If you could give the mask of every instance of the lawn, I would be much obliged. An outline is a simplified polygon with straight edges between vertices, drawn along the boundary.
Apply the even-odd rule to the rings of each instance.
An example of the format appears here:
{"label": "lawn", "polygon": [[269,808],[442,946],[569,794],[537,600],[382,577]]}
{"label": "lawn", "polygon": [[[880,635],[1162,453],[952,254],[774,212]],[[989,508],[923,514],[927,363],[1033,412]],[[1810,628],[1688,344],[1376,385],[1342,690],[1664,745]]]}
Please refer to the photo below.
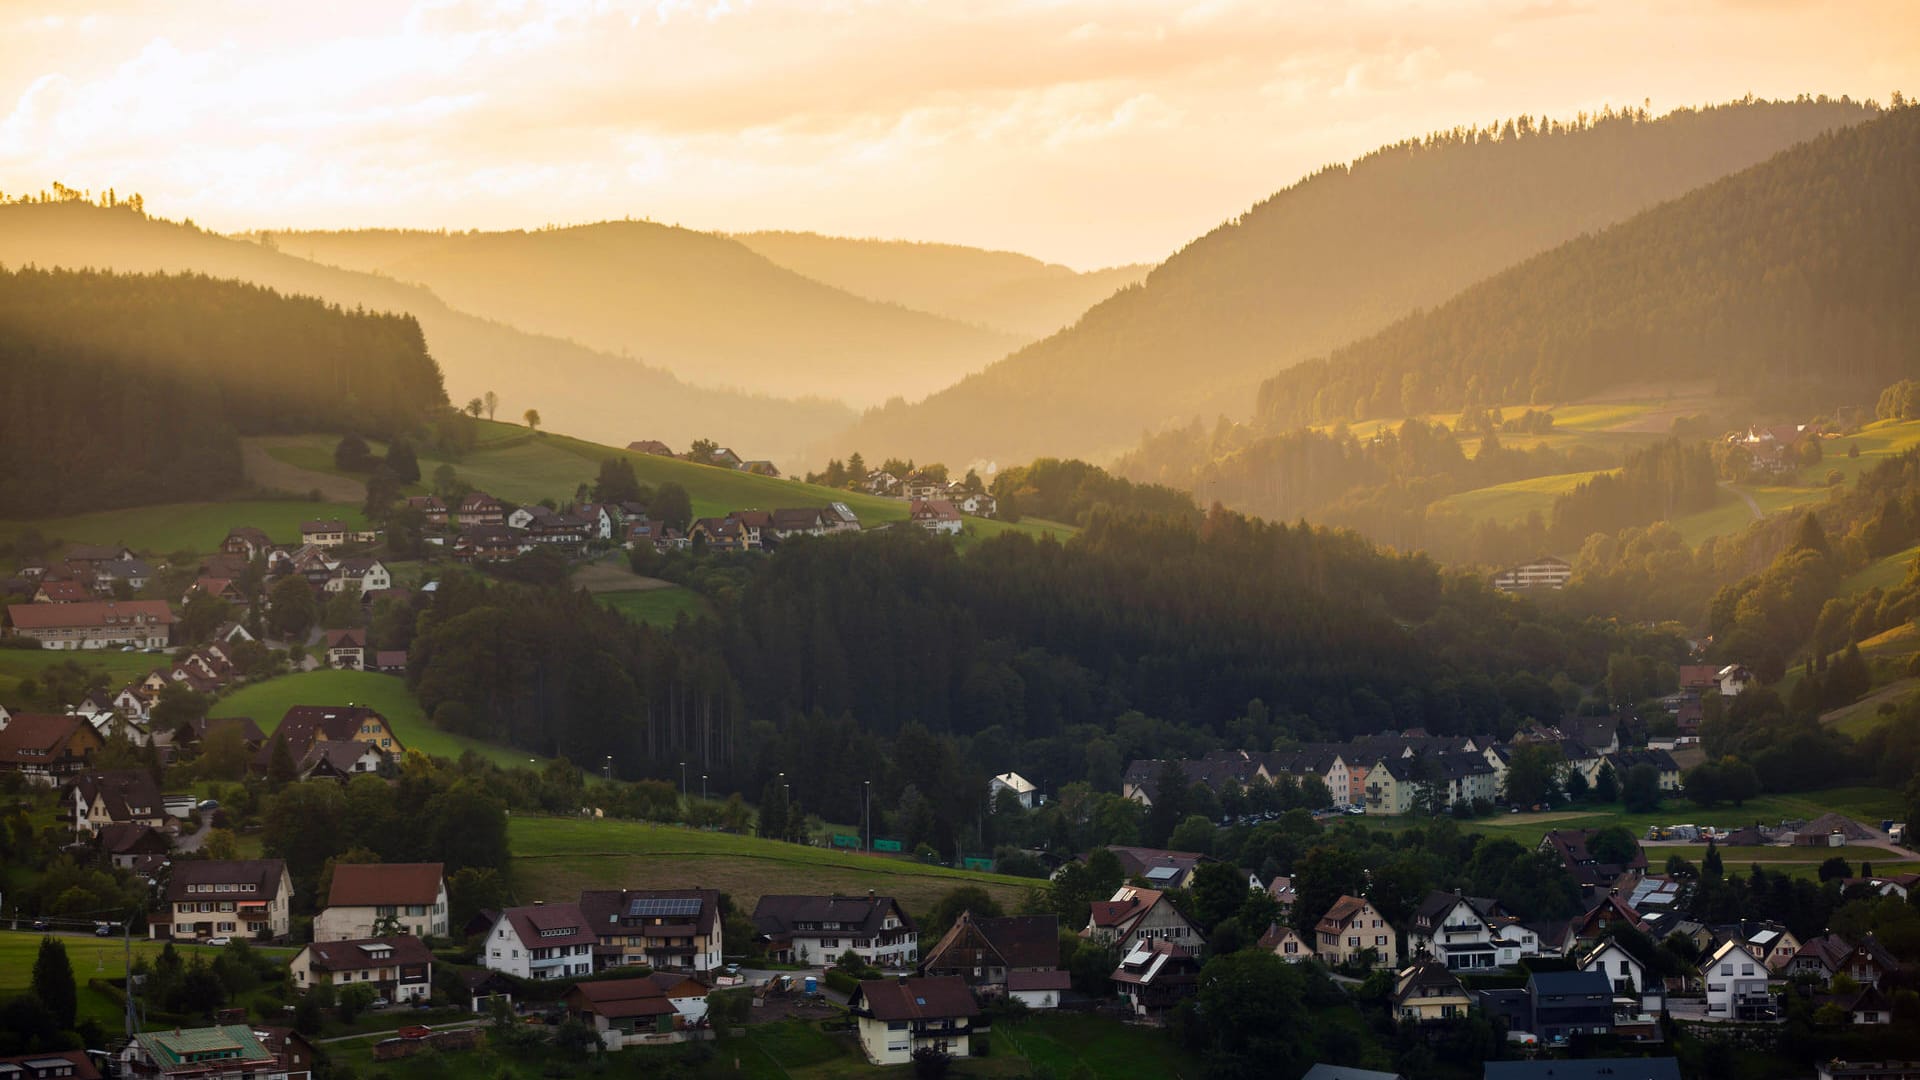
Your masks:
{"label": "lawn", "polygon": [[949,891],[962,885],[980,885],[1011,911],[1039,881],[921,864],[909,859],[797,845],[746,836],[638,822],[568,818],[516,816],[508,823],[516,889],[522,902],[575,899],[582,888],[634,887],[642,883],[651,888],[709,887],[730,893],[736,905],[750,911],[763,893],[830,891],[856,895],[869,889],[900,899],[910,912],[923,913]]}
{"label": "lawn", "polygon": [[1839,593],[1844,596],[1858,595],[1874,588],[1890,589],[1906,580],[1916,557],[1920,557],[1920,544],[1905,550],[1885,557],[1872,563],[1851,575],[1842,582]]}
{"label": "lawn", "polygon": [[239,500],[230,502],[173,503],[83,514],[60,518],[0,521],[0,541],[11,541],[31,525],[50,543],[121,544],[143,553],[166,555],[178,552],[201,554],[216,551],[232,527],[249,524],[264,529],[276,543],[298,544],[300,521],[318,518],[339,518],[357,526],[365,523],[358,506],[300,500]]}
{"label": "lawn", "polygon": [[1183,1054],[1163,1032],[1153,1029],[1121,1025],[1110,1019],[1083,1013],[1037,1013],[1016,1023],[999,1023],[992,1032],[994,1057],[1022,1057],[1035,1072],[1045,1067],[1055,1076],[1066,1077],[1082,1064],[1098,1077],[1169,1078],[1197,1075],[1199,1063]]}
{"label": "lawn", "polygon": [[21,680],[28,678],[40,679],[48,668],[72,661],[89,670],[106,673],[110,690],[117,690],[135,677],[170,663],[170,657],[137,652],[125,653],[115,650],[87,650],[83,651],[0,649],[0,702],[14,704],[19,703],[18,687]]}
{"label": "lawn", "polygon": [[383,715],[406,746],[436,756],[456,758],[468,748],[504,767],[527,764],[535,755],[440,731],[430,724],[400,677],[367,672],[319,670],[281,676],[244,687],[217,701],[209,713],[214,717],[251,716],[269,736],[289,709],[296,705],[360,705],[373,708]]}
{"label": "lawn", "polygon": [[[1707,811],[1676,795],[1669,795],[1660,810],[1650,813],[1625,813],[1616,808],[1580,808],[1549,814],[1498,815],[1461,824],[1462,830],[1512,838],[1529,847],[1536,844],[1548,829],[1596,828],[1617,824],[1625,826],[1639,838],[1649,826],[1686,823],[1730,828],[1759,823],[1772,824],[1791,819],[1810,820],[1828,812],[1839,812],[1871,826],[1888,817],[1900,817],[1905,807],[1899,792],[1877,787],[1847,787],[1789,794],[1760,796],[1737,808],[1726,804]],[[1372,819],[1375,823],[1407,824],[1407,819]]]}
{"label": "lawn", "polygon": [[1549,518],[1556,498],[1570,492],[1581,483],[1610,470],[1599,470],[1552,475],[1526,479],[1455,494],[1434,503],[1430,512],[1454,514],[1469,520],[1487,520],[1509,525],[1525,521],[1530,514],[1537,512],[1544,518]]}
{"label": "lawn", "polygon": [[[102,938],[61,934],[78,988],[79,1016],[94,1018],[110,1031],[120,1029],[123,1007],[111,998],[87,986],[88,979],[117,979],[125,974],[127,944],[122,937]],[[0,930],[0,999],[26,991],[30,983],[32,969],[43,935],[32,931]],[[164,943],[135,936],[131,942],[134,956],[152,958],[164,948]],[[175,945],[179,953],[213,955],[217,950],[202,946]],[[259,951],[290,959],[294,950],[255,947]]]}
{"label": "lawn", "polygon": [[658,627],[671,627],[682,614],[693,620],[712,613],[705,599],[693,590],[680,586],[664,588],[603,592],[595,596],[601,603],[637,622]]}

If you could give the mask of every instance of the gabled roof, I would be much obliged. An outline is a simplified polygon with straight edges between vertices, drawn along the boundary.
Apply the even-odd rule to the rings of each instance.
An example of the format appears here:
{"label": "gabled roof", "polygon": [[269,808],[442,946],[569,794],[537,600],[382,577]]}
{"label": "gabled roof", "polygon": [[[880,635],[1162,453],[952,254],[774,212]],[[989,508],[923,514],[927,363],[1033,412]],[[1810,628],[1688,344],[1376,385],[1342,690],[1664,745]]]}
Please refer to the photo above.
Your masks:
{"label": "gabled roof", "polygon": [[328,631],[326,637],[326,648],[331,649],[364,649],[366,645],[365,631],[357,628],[344,629]]}
{"label": "gabled roof", "polygon": [[762,896],[757,903],[752,916],[757,932],[770,937],[791,935],[799,924],[835,923],[847,929],[828,931],[809,930],[804,932],[843,935],[849,931],[868,936],[880,933],[887,914],[896,914],[906,928],[913,929],[912,921],[892,897],[818,895],[771,894]]}
{"label": "gabled roof", "polygon": [[979,1015],[972,993],[964,981],[955,975],[862,981],[850,997],[849,1008],[856,1012],[864,1011],[877,1020],[888,1021],[970,1018]]}
{"label": "gabled roof", "polygon": [[589,929],[594,932],[614,926],[623,918],[648,916],[630,916],[636,905],[651,901],[698,901],[698,911],[692,917],[699,934],[712,934],[719,923],[719,891],[710,889],[681,889],[675,890],[583,890],[577,906],[586,918]]}
{"label": "gabled roof", "polygon": [[1605,975],[1597,971],[1568,970],[1564,971],[1534,971],[1529,977],[1529,984],[1537,996],[1583,996],[1596,995],[1610,999],[1613,987]]}
{"label": "gabled roof", "polygon": [[434,862],[375,864],[336,863],[327,901],[328,907],[349,907],[387,905],[431,905],[438,901],[443,886],[444,863]]}
{"label": "gabled roof", "polygon": [[422,939],[409,935],[394,935],[386,937],[313,943],[304,947],[311,965],[316,969],[333,972],[356,970],[392,964],[412,965],[432,963],[433,955]]}
{"label": "gabled roof", "polygon": [[1368,904],[1364,898],[1342,895],[1319,921],[1316,929],[1322,932],[1340,932],[1344,926]]}
{"label": "gabled roof", "polygon": [[60,752],[81,728],[91,729],[86,720],[78,716],[23,713],[13,715],[5,727],[0,729],[0,762],[18,765],[44,764]]}
{"label": "gabled roof", "polygon": [[1163,894],[1158,890],[1128,886],[1122,886],[1110,900],[1096,901],[1091,905],[1090,923],[1095,927],[1116,928],[1136,919],[1149,911],[1161,901]]}
{"label": "gabled roof", "polygon": [[165,834],[149,825],[126,822],[117,822],[103,827],[98,834],[101,850],[108,855],[125,855],[139,853],[163,853],[171,850],[172,842]]}
{"label": "gabled roof", "polygon": [[597,939],[579,905],[572,902],[511,908],[502,912],[499,918],[508,922],[526,947],[558,947],[596,944]]}
{"label": "gabled roof", "polygon": [[1465,998],[1470,996],[1461,981],[1441,963],[1429,961],[1411,965],[1397,974],[1394,995],[1395,1004],[1401,1004],[1424,997],[1457,996]]}
{"label": "gabled roof", "polygon": [[286,872],[284,861],[277,859],[240,860],[194,860],[178,860],[173,867],[167,893],[168,902],[210,899],[209,893],[189,891],[195,885],[234,885],[251,884],[255,888],[250,892],[216,893],[212,895],[235,900],[269,900],[275,898]]}
{"label": "gabled roof", "polygon": [[111,821],[125,821],[136,815],[144,817],[165,816],[164,806],[159,787],[150,773],[140,770],[117,770],[105,772],[87,773],[75,778],[71,786],[89,806],[97,800],[102,800]]}
{"label": "gabled roof", "polygon": [[675,1009],[664,988],[650,977],[578,983],[566,992],[566,998],[571,1006],[579,1011],[612,1019],[623,1019],[644,1016],[664,1016],[674,1013]]}
{"label": "gabled roof", "polygon": [[109,600],[73,603],[8,605],[8,614],[13,626],[21,630],[102,629],[112,626],[153,625],[170,626],[177,620],[166,602],[155,600]]}

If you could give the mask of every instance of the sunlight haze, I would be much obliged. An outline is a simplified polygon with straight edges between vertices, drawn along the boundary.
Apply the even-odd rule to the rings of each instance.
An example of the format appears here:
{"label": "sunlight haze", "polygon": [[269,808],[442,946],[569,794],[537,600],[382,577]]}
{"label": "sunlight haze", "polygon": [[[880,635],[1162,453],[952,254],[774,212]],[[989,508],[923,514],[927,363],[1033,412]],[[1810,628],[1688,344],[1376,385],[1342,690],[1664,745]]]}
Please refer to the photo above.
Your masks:
{"label": "sunlight haze", "polygon": [[1650,101],[1654,112],[1741,97],[1821,93],[1887,100],[1920,52],[1920,19],[1907,3],[1372,2],[1334,5],[1293,3],[789,3],[736,0],[486,4],[349,2],[315,8],[186,0],[168,5],[0,3],[0,190],[15,195],[51,185],[141,192],[156,212],[222,230],[350,227],[521,228],[629,217],[730,232],[773,227],[1014,249],[1081,268],[1155,260],[1313,170],[1411,135],[1528,112],[1556,117]]}

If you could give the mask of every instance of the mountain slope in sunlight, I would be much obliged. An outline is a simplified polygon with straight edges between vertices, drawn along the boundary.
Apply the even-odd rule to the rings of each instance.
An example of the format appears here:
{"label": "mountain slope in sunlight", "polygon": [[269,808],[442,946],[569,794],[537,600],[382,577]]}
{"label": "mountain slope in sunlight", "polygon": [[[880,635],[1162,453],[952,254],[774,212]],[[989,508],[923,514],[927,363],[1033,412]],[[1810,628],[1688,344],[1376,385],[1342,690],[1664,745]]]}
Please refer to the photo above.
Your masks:
{"label": "mountain slope in sunlight", "polygon": [[1558,244],[1765,159],[1790,145],[1870,115],[1856,103],[1742,103],[1648,119],[1643,114],[1614,115],[1541,133],[1533,122],[1512,123],[1497,133],[1464,129],[1385,148],[1353,164],[1323,169],[1194,242],[1155,269],[1139,288],[1125,289],[1086,313],[1073,327],[1028,347],[924,402],[878,410],[816,448],[815,460],[858,450],[958,463],[987,459],[1014,461],[1050,454],[1108,458],[1172,419],[1251,412],[1254,385],[1274,372],[1373,332],[1419,307],[1440,303],[1475,281]]}

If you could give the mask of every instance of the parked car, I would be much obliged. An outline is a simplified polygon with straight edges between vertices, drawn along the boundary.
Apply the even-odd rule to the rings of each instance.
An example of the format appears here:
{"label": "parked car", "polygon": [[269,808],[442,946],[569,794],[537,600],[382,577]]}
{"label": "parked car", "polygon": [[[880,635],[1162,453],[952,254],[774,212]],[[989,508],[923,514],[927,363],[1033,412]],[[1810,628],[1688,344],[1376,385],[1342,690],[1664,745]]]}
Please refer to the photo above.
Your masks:
{"label": "parked car", "polygon": [[195,807],[201,811],[212,811],[218,809],[220,805],[217,800],[209,798],[201,801]]}
{"label": "parked car", "polygon": [[103,922],[96,922],[94,929],[94,935],[98,937],[108,937],[112,935],[113,931],[111,924]]}
{"label": "parked car", "polygon": [[208,939],[207,944],[214,947],[224,947],[230,945],[232,941],[231,936],[216,936]]}
{"label": "parked car", "polygon": [[37,919],[32,922],[32,930],[43,932],[50,930],[50,925],[48,921],[43,919]]}
{"label": "parked car", "polygon": [[398,1028],[396,1033],[401,1039],[412,1040],[425,1039],[431,1035],[431,1029],[427,1025],[406,1025]]}

